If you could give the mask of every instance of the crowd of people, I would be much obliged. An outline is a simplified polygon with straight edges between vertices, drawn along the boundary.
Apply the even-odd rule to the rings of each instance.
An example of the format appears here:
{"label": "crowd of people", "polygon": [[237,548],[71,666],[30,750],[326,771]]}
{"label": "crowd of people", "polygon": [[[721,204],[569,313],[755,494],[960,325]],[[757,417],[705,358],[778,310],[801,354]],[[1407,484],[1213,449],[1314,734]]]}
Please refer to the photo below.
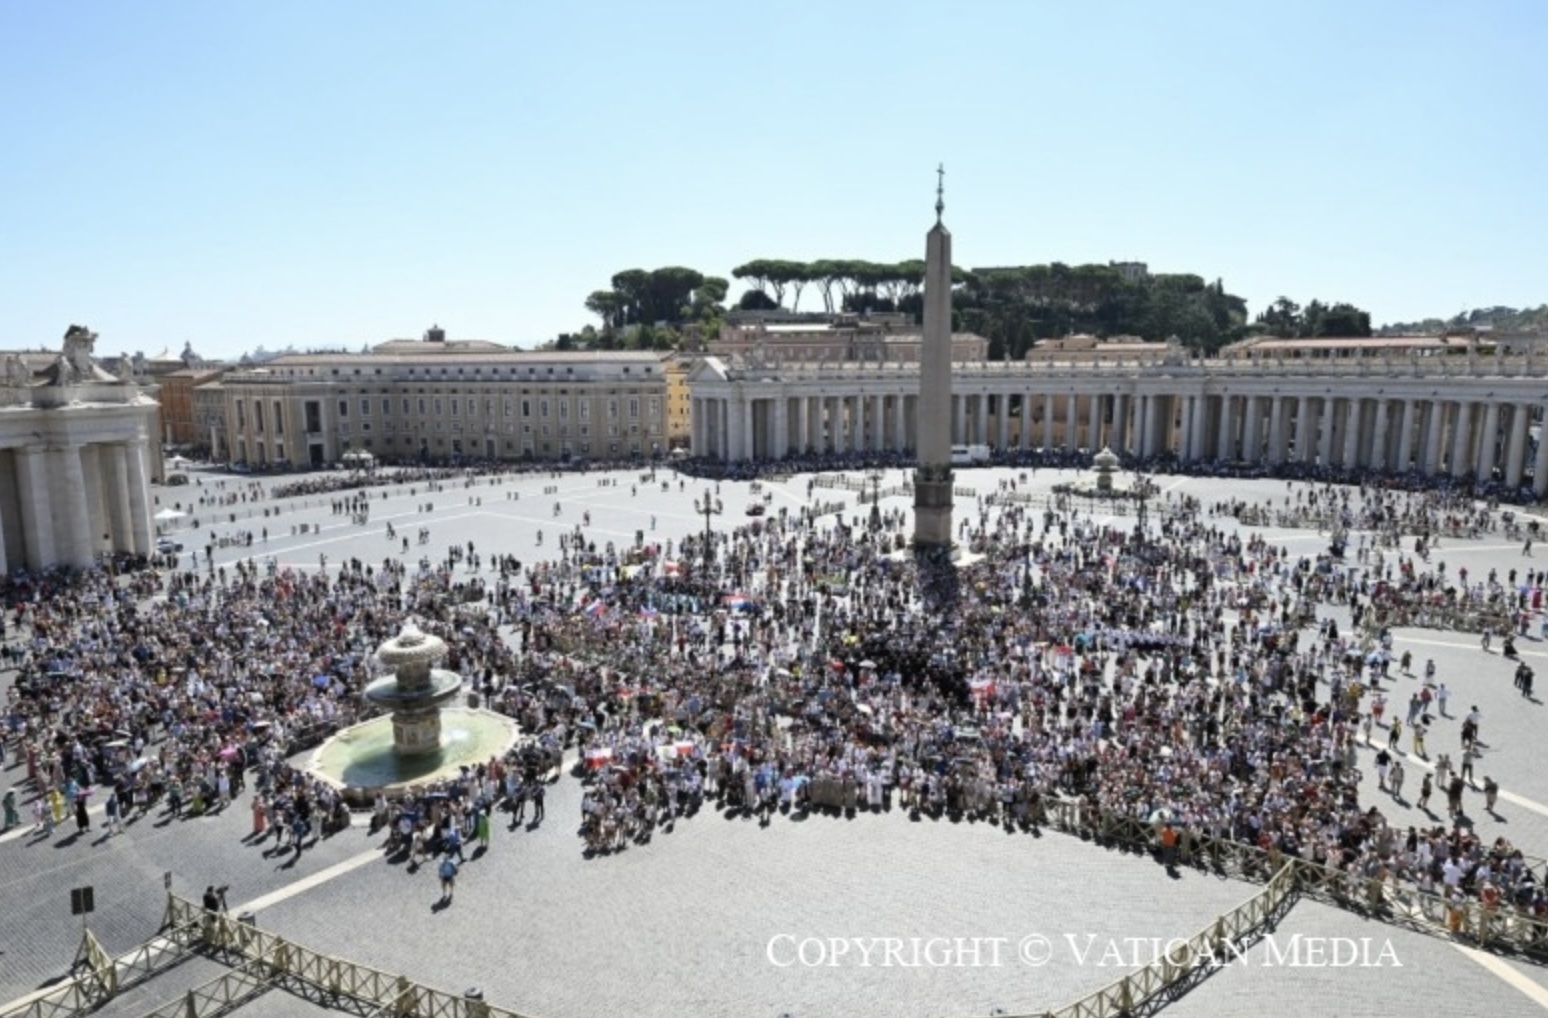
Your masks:
{"label": "crowd of people", "polygon": [[[1240,841],[1346,872],[1459,894],[1496,895],[1547,912],[1540,874],[1514,845],[1480,840],[1465,819],[1472,774],[1445,775],[1451,822],[1402,832],[1360,793],[1357,748],[1386,740],[1388,760],[1401,753],[1397,712],[1384,717],[1384,684],[1393,682],[1389,627],[1404,605],[1473,606],[1514,622],[1542,612],[1543,571],[1475,578],[1433,559],[1448,519],[1497,527],[1500,514],[1458,493],[1289,482],[1282,506],[1361,532],[1402,520],[1426,555],[1366,538],[1299,555],[1234,523],[1269,506],[1159,498],[1146,533],[1067,508],[983,504],[960,519],[962,561],[901,555],[903,515],[885,514],[879,527],[787,510],[704,539],[599,546],[583,522],[562,536],[556,557],[534,565],[460,546],[439,563],[352,560],[311,573],[246,559],[210,572],[128,570],[10,579],[0,596],[21,639],[6,646],[20,672],[7,701],[10,746],[23,757],[40,833],[69,818],[88,828],[90,796],[106,797],[108,829],[155,808],[178,815],[224,809],[250,790],[251,840],[300,854],[311,839],[350,823],[343,792],[289,764],[298,748],[360,718],[372,652],[410,617],[445,639],[470,688],[521,723],[521,747],[398,801],[377,800],[371,818],[391,848],[419,860],[487,841],[495,811],[543,822],[544,789],[569,748],[586,783],[578,825],[586,852],[616,851],[710,805],[763,817],[831,808],[974,817],[1025,830],[1045,822],[1054,803],[1092,816]],[[337,511],[359,512],[358,476],[278,486],[268,498],[335,494]],[[479,473],[427,473],[406,480],[431,486],[473,482]],[[1431,673],[1421,681],[1433,698],[1446,687]]]}

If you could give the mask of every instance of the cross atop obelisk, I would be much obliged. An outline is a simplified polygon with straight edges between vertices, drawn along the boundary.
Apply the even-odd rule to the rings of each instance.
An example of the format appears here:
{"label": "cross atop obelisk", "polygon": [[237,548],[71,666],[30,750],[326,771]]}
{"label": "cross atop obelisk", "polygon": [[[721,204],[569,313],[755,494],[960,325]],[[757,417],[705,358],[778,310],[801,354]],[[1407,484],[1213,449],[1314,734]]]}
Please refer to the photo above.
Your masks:
{"label": "cross atop obelisk", "polygon": [[944,164],[938,164],[937,175],[938,173],[937,198],[935,209],[937,216],[937,224],[941,225],[944,208]]}

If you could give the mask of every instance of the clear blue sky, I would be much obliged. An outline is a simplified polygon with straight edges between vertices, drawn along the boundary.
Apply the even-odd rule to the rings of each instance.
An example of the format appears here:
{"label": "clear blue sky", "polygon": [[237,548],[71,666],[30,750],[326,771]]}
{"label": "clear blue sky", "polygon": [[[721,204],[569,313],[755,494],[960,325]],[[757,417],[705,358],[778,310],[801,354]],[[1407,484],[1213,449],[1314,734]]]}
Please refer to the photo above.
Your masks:
{"label": "clear blue sky", "polygon": [[1134,259],[1223,280],[1257,311],[1277,295],[1357,302],[1380,322],[1454,313],[1467,306],[1548,302],[1547,6],[1535,0],[1123,3],[990,2],[578,3],[489,2],[13,3],[0,8],[0,348],[55,344],[74,321],[100,332],[99,354],[193,345],[206,356],[232,356],[256,347],[362,345],[443,325],[453,336],[531,345],[589,322],[582,300],[622,268],[683,264],[720,276],[752,257],[922,258],[938,160],[947,164],[947,216],[962,266]]}

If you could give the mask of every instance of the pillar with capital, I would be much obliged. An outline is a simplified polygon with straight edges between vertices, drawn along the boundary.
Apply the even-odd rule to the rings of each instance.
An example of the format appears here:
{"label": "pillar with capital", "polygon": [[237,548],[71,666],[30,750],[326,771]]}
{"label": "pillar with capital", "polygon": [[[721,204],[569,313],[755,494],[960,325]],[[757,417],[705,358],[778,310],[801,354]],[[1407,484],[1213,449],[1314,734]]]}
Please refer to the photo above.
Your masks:
{"label": "pillar with capital", "polygon": [[1533,490],[1537,497],[1541,498],[1548,493],[1548,406],[1542,407],[1541,428],[1534,463]]}
{"label": "pillar with capital", "polygon": [[1481,439],[1479,445],[1477,471],[1480,482],[1490,480],[1496,463],[1499,423],[1499,403],[1491,398],[1485,407]]}
{"label": "pillar with capital", "polygon": [[1341,466],[1348,468],[1360,465],[1359,449],[1363,422],[1363,402],[1358,396],[1345,399],[1345,420],[1344,443]]}
{"label": "pillar with capital", "polygon": [[1205,438],[1208,415],[1209,396],[1200,394],[1190,397],[1192,409],[1189,443],[1189,460],[1201,460],[1207,458]]}
{"label": "pillar with capital", "polygon": [[1409,471],[1412,458],[1412,451],[1415,428],[1415,404],[1413,399],[1403,399],[1402,404],[1402,411],[1396,463],[1392,466],[1399,472]]}
{"label": "pillar with capital", "polygon": [[54,536],[54,519],[49,492],[48,480],[47,455],[43,448],[36,446],[17,448],[14,452],[27,567],[34,570],[41,570],[55,564],[57,560]]}
{"label": "pillar with capital", "polygon": [[1422,472],[1427,475],[1434,475],[1440,473],[1442,444],[1445,419],[1444,410],[1445,404],[1433,398],[1427,403],[1426,412],[1427,427],[1426,432],[1426,449]]}
{"label": "pillar with capital", "polygon": [[106,500],[102,447],[94,444],[85,444],[78,449],[84,483],[83,492],[85,507],[87,544],[94,562],[96,555],[115,551],[111,531],[110,512]]}
{"label": "pillar with capital", "polygon": [[102,447],[100,457],[107,500],[108,522],[114,549],[124,553],[149,555],[153,549],[137,547],[131,522],[132,516],[126,464],[127,450],[123,444],[113,444]]}
{"label": "pillar with capital", "polygon": [[1512,489],[1519,488],[1524,470],[1524,458],[1529,425],[1529,405],[1520,402],[1510,404],[1510,429],[1504,470],[1505,482]]}
{"label": "pillar with capital", "polygon": [[1387,469],[1387,439],[1389,408],[1389,400],[1381,397],[1376,402],[1374,430],[1369,466],[1379,471]]}
{"label": "pillar with capital", "polygon": [[1227,392],[1221,396],[1219,413],[1218,438],[1216,445],[1216,456],[1223,461],[1229,462],[1237,459],[1235,448],[1235,423],[1233,419],[1233,403],[1234,397]]}
{"label": "pillar with capital", "polygon": [[1261,408],[1260,397],[1253,395],[1245,395],[1243,399],[1244,416],[1241,458],[1248,462],[1257,462],[1262,455],[1261,435]]}
{"label": "pillar with capital", "polygon": [[55,545],[59,562],[82,568],[90,566],[95,559],[88,504],[84,494],[87,490],[82,461],[82,447],[74,443],[50,451],[50,508],[56,520]]}
{"label": "pillar with capital", "polygon": [[128,444],[125,459],[131,517],[130,522],[136,548],[145,554],[153,547],[151,505],[148,486],[148,450],[146,442],[142,439]]}
{"label": "pillar with capital", "polygon": [[1470,468],[1469,455],[1472,441],[1471,422],[1473,404],[1468,401],[1457,401],[1456,406],[1456,414],[1454,427],[1450,468],[1449,472],[1452,477],[1462,477]]}

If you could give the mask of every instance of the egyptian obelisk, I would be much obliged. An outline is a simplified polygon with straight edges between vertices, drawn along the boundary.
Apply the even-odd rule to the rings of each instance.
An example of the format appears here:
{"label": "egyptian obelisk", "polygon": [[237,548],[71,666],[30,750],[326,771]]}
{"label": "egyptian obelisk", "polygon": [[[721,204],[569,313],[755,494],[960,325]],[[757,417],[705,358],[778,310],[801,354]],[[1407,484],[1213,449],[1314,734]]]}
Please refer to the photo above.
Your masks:
{"label": "egyptian obelisk", "polygon": [[923,333],[920,360],[920,386],[916,426],[918,455],[915,476],[915,547],[922,550],[951,548],[952,538],[953,481],[950,458],[952,417],[951,394],[952,342],[951,337],[951,291],[952,281],[951,236],[941,220],[944,210],[943,167],[938,169],[937,221],[928,234],[924,290]]}

